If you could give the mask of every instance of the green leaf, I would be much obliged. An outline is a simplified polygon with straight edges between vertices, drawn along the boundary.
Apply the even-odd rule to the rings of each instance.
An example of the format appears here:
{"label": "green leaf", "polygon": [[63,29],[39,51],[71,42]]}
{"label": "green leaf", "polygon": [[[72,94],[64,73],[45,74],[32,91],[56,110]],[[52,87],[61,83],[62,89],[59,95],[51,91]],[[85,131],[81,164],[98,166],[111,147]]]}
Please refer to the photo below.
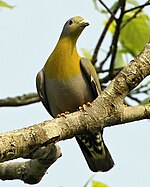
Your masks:
{"label": "green leaf", "polygon": [[15,7],[10,5],[9,5],[3,1],[0,0],[0,7],[9,8],[11,9]]}
{"label": "green leaf", "polygon": [[145,99],[139,104],[150,104],[150,97],[149,97]]}
{"label": "green leaf", "polygon": [[84,56],[85,57],[89,60],[91,61],[92,57],[91,52],[88,50],[84,48],[81,49],[81,50]]}
{"label": "green leaf", "polygon": [[[143,48],[145,44],[149,41],[150,35],[150,19],[146,13],[142,12],[140,13],[128,23],[125,26],[121,31],[119,39],[119,41],[122,46],[122,48],[126,49],[132,56],[136,56]],[[134,11],[128,13],[126,13],[123,18],[123,24],[128,20],[133,17],[134,13]],[[110,33],[114,33],[116,25],[116,23],[117,22],[113,21],[109,28]],[[107,20],[103,23],[106,24]]]}
{"label": "green leaf", "polygon": [[[132,19],[121,31],[120,38],[120,42],[124,48],[125,48],[134,56],[135,56],[142,50],[144,46],[148,41],[150,37],[150,20],[148,16],[144,13],[142,12],[137,15],[136,18]],[[134,12],[130,12],[124,15],[123,21],[124,23],[134,15]]]}
{"label": "green leaf", "polygon": [[131,4],[135,6],[138,6],[140,4],[135,0],[127,0],[127,3]]}
{"label": "green leaf", "polygon": [[[112,33],[114,33],[116,25],[116,22],[114,21],[112,21],[111,25],[110,25],[108,30]],[[104,26],[105,26],[108,21],[108,19],[103,22]]]}
{"label": "green leaf", "polygon": [[92,187],[108,187],[108,185],[104,184],[105,183],[94,181],[93,179],[92,183]]}
{"label": "green leaf", "polygon": [[114,69],[117,69],[122,68],[126,66],[126,64],[123,58],[123,54],[124,54],[123,50],[118,50],[116,56],[115,62],[114,65]]}

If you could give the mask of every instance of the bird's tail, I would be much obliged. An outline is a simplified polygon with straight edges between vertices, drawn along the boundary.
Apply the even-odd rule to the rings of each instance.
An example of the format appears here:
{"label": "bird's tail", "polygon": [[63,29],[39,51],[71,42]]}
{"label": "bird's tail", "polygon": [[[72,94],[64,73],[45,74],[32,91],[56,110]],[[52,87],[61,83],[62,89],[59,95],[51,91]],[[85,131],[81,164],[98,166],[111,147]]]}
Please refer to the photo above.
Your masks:
{"label": "bird's tail", "polygon": [[114,163],[114,162],[103,140],[102,135],[101,133],[97,133],[93,135],[94,134],[89,133],[87,134],[85,134],[77,136],[76,139],[80,147],[87,162],[89,167],[93,172],[102,171],[107,171],[111,169],[113,167]]}

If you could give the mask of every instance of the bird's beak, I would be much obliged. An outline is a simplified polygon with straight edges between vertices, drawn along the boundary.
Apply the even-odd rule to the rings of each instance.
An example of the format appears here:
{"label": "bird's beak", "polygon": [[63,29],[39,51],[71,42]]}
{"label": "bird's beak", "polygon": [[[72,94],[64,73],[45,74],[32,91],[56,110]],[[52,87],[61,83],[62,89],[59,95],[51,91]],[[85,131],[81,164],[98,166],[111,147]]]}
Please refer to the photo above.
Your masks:
{"label": "bird's beak", "polygon": [[79,26],[81,27],[85,27],[91,24],[86,20],[81,20],[83,21],[79,22]]}

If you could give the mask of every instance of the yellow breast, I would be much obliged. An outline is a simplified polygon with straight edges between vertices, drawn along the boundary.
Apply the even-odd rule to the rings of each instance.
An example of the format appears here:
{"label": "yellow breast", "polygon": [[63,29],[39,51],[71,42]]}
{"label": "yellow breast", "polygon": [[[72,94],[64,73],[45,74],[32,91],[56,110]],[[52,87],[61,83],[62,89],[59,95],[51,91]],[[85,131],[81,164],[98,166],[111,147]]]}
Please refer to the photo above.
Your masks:
{"label": "yellow breast", "polygon": [[44,70],[47,77],[51,79],[65,80],[75,76],[79,74],[80,72],[80,58],[81,58],[78,54],[76,48],[76,42],[71,40],[72,39],[68,38],[65,37],[60,39],[54,50],[48,59],[44,67]]}

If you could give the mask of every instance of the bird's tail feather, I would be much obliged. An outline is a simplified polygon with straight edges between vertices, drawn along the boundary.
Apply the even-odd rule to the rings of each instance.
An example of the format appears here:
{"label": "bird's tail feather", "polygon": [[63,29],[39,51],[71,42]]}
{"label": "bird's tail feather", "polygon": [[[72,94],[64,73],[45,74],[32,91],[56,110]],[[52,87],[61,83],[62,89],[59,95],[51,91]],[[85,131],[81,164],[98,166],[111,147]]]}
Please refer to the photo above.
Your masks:
{"label": "bird's tail feather", "polygon": [[114,162],[103,140],[102,135],[101,133],[97,133],[93,135],[94,134],[89,133],[87,134],[85,134],[77,136],[76,139],[81,149],[88,164],[90,169],[94,172],[101,171],[107,171],[111,169],[113,167],[114,163]]}

